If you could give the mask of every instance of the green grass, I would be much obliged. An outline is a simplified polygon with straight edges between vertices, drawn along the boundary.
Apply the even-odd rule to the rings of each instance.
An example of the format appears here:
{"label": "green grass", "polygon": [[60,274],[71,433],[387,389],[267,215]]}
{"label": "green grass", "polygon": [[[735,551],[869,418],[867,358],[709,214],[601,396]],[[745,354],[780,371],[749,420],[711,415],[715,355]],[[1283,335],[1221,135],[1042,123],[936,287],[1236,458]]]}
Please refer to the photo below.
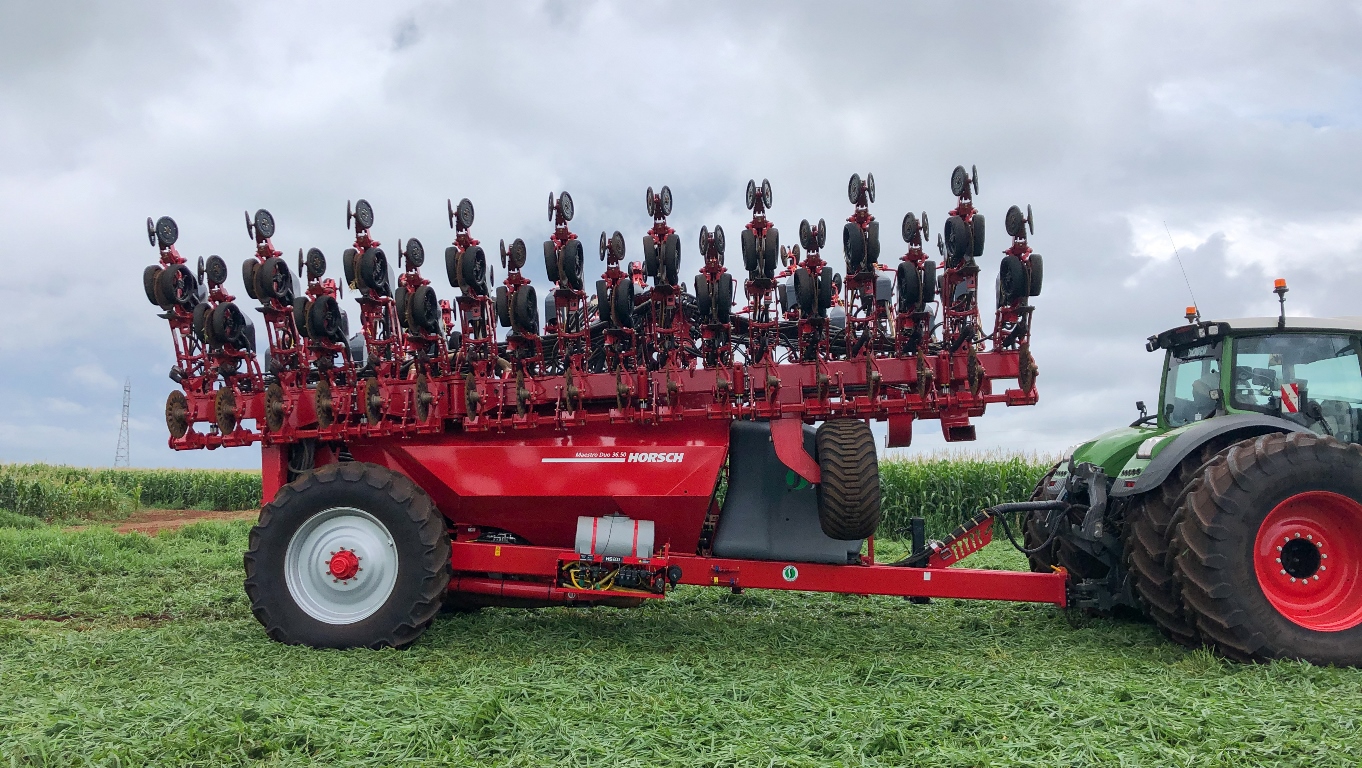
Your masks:
{"label": "green grass", "polygon": [[[409,651],[318,651],[272,644],[250,616],[241,588],[241,559],[249,524],[201,524],[153,538],[94,530],[0,530],[0,765],[485,765],[758,766],[1355,765],[1362,761],[1362,672],[1288,663],[1243,667],[1167,644],[1146,624],[1080,618],[1046,606],[943,600],[924,607],[888,598],[687,588],[641,609],[488,610],[468,615],[447,614]],[[979,566],[1022,568],[1021,557],[996,543],[976,557]],[[882,558],[893,556],[894,544],[881,541]]]}
{"label": "green grass", "polygon": [[234,510],[255,508],[260,505],[261,481],[259,472],[216,470],[134,469],[99,469],[41,464],[0,464],[0,509],[51,522],[118,519],[139,508]]}

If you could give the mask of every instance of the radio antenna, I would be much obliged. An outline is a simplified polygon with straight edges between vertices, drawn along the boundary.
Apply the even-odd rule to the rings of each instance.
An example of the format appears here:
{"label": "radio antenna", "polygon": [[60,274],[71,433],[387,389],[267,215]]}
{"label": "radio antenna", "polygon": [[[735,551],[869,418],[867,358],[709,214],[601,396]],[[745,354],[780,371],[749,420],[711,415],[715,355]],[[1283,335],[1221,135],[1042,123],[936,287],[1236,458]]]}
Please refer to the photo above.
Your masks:
{"label": "radio antenna", "polygon": [[1196,299],[1187,274],[1174,240],[1165,221],[1163,221],[1165,231],[1169,238],[1174,250],[1175,256],[1177,260],[1193,303],[1193,307],[1196,312],[1196,321],[1200,320],[1199,304]]}

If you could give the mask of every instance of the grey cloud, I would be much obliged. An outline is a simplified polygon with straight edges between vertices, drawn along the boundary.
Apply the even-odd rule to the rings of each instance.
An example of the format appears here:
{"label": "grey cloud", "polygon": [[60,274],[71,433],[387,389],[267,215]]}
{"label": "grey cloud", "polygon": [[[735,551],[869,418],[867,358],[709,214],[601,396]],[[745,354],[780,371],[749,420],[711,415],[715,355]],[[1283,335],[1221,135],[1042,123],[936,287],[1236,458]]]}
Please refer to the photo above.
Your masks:
{"label": "grey cloud", "polygon": [[[315,245],[334,255],[347,244],[340,217],[347,198],[372,201],[381,240],[419,236],[430,250],[449,240],[443,201],[469,196],[478,208],[474,234],[487,243],[521,236],[533,245],[549,233],[543,210],[548,190],[573,192],[582,237],[620,229],[633,251],[646,224],[642,189],[670,184],[690,275],[700,264],[691,243],[700,224],[740,228],[745,180],[769,177],[775,188],[774,220],[792,236],[801,218],[838,220],[848,213],[843,191],[849,173],[874,171],[881,194],[873,212],[894,226],[905,210],[926,211],[938,225],[952,203],[946,179],[956,163],[979,165],[992,252],[1002,247],[1001,214],[1013,203],[1034,205],[1038,227],[1033,243],[1048,262],[1035,335],[1043,402],[1032,409],[996,409],[979,423],[980,446],[1052,451],[1133,417],[1135,399],[1153,400],[1159,360],[1142,350],[1144,337],[1178,322],[1188,298],[1161,223],[1173,232],[1202,309],[1218,316],[1272,312],[1271,277],[1291,279],[1290,306],[1320,314],[1354,314],[1362,224],[1359,208],[1359,12],[1355,4],[1320,2],[1281,6],[1232,3],[698,4],[581,3],[197,4],[133,3],[6,5],[0,24],[0,208],[7,218],[7,280],[0,282],[0,352],[10,364],[0,394],[13,408],[0,418],[0,459],[108,463],[114,450],[120,390],[95,386],[73,371],[93,365],[117,382],[133,377],[135,418],[158,425],[172,356],[167,331],[141,296],[140,271],[153,257],[140,223],[149,215],[175,215],[187,255],[222,254],[234,270],[249,251],[240,211],[268,207],[279,221],[278,245],[287,253]],[[252,450],[174,455],[157,429],[134,431],[133,460],[145,464],[253,464]],[[943,446],[934,423],[918,424],[918,448]]]}

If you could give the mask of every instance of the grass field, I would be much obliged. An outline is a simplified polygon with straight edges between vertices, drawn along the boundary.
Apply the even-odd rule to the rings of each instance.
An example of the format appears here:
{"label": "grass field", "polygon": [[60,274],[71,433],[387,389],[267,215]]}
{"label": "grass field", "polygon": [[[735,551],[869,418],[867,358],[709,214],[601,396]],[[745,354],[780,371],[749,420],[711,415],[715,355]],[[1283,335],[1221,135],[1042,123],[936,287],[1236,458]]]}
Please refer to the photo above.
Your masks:
{"label": "grass field", "polygon": [[[787,766],[1356,765],[1362,762],[1362,672],[1288,663],[1244,667],[1168,644],[1147,624],[1079,618],[1045,606],[941,600],[925,606],[884,598],[682,588],[665,601],[632,611],[608,609],[494,610],[445,616],[409,651],[317,651],[272,644],[250,616],[241,588],[241,559],[248,523],[196,525],[152,538],[107,530],[0,529],[0,765],[460,765]],[[980,566],[1022,568],[1020,556],[996,543],[976,558]]]}

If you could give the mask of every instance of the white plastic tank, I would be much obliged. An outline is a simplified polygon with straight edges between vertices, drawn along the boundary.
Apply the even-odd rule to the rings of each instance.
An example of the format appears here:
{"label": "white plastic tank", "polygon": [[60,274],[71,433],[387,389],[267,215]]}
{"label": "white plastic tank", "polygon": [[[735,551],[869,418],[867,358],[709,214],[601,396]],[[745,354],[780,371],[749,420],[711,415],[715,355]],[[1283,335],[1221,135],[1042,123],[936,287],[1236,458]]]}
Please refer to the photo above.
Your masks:
{"label": "white plastic tank", "polygon": [[652,556],[654,540],[654,522],[647,520],[634,520],[624,516],[590,517],[578,517],[575,541],[576,552],[583,556],[624,557],[648,558]]}

